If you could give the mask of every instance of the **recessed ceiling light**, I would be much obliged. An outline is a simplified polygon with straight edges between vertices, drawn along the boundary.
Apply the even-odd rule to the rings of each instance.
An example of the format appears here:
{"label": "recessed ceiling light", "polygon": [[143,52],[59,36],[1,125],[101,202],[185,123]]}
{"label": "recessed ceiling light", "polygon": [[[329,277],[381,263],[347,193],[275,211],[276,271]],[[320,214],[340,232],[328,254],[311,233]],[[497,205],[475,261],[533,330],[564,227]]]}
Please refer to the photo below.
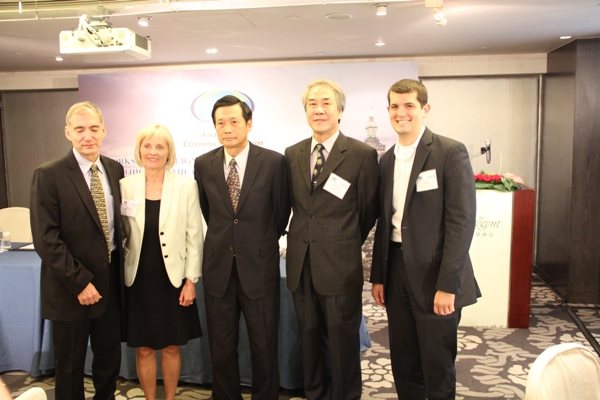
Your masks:
{"label": "recessed ceiling light", "polygon": [[390,5],[387,3],[379,3],[372,6],[376,8],[376,15],[379,16],[385,16],[387,13],[387,7]]}
{"label": "recessed ceiling light", "polygon": [[380,41],[379,41],[375,43],[375,46],[379,46],[380,47],[385,45],[387,43]]}
{"label": "recessed ceiling light", "polygon": [[59,62],[63,61],[63,58],[59,56],[57,56],[56,58],[55,56],[55,61]]}
{"label": "recessed ceiling light", "polygon": [[146,17],[138,17],[138,25],[145,27],[149,26],[149,23],[152,19],[151,15]]}
{"label": "recessed ceiling light", "polygon": [[300,19],[300,16],[296,15],[289,15],[291,16],[286,16],[286,19]]}
{"label": "recessed ceiling light", "polygon": [[564,40],[571,39],[571,36],[567,35],[563,36],[561,36],[560,39]]}
{"label": "recessed ceiling light", "polygon": [[333,14],[329,14],[325,16],[326,19],[333,20],[347,20],[352,18],[352,16],[351,14],[339,13],[335,13]]}
{"label": "recessed ceiling light", "polygon": [[315,52],[314,55],[319,56],[323,56],[327,53],[323,52]]}
{"label": "recessed ceiling light", "polygon": [[218,52],[218,49],[214,48],[209,48],[211,49],[207,49],[206,52],[209,54],[214,54]]}

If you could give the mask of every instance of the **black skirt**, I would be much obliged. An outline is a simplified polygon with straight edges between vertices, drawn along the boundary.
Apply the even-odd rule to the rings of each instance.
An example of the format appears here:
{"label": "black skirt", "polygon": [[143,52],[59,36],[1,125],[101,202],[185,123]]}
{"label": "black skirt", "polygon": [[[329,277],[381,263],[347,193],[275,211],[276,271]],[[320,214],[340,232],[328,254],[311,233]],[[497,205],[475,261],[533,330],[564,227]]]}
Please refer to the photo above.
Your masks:
{"label": "black skirt", "polygon": [[161,250],[159,235],[159,222],[160,200],[146,200],[145,228],[137,273],[133,285],[127,289],[128,299],[128,339],[127,343],[129,347],[149,347],[155,350],[159,350],[171,345],[184,345],[191,339],[200,337],[202,333],[196,301],[191,305],[186,307],[179,305],[179,298],[185,279],[179,288],[175,288],[171,283],[167,274]]}

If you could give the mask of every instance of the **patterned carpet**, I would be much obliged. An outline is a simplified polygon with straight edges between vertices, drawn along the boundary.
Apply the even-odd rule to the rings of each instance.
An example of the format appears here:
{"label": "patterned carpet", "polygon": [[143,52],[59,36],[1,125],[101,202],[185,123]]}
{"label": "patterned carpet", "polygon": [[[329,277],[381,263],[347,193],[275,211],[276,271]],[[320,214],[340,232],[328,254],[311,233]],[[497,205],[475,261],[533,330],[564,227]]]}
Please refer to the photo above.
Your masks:
{"label": "patterned carpet", "polygon": [[[530,365],[543,350],[556,344],[567,342],[578,342],[592,348],[587,339],[569,314],[569,310],[573,311],[585,327],[600,341],[600,310],[599,305],[563,304],[560,298],[545,284],[534,276],[531,295],[532,303],[530,329],[511,329],[459,327],[459,350],[457,360],[457,400],[491,399],[520,399],[524,397],[526,380]],[[373,302],[370,293],[371,285],[366,283],[363,298],[363,309],[373,347],[362,353],[363,399],[396,399],[389,357],[387,330],[387,318],[384,310]],[[1,375],[14,396],[21,394],[29,387],[38,386],[46,390],[50,400],[54,399],[54,378],[50,376],[36,379],[23,372],[9,372]],[[177,399],[209,399],[211,394],[209,387],[180,383]],[[143,399],[144,395],[137,382],[120,379],[118,383],[118,399]],[[281,391],[280,400],[301,399],[302,392]],[[86,378],[85,385],[89,399],[94,394],[91,379]],[[250,398],[249,390],[245,390],[244,398]]]}

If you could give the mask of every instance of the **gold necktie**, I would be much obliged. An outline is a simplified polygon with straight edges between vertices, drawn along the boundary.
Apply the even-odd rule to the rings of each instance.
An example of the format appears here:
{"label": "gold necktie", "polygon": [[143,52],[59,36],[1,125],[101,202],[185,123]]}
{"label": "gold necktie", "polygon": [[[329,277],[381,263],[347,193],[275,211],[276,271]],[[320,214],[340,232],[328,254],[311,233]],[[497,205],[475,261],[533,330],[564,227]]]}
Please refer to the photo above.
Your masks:
{"label": "gold necktie", "polygon": [[236,169],[236,165],[237,165],[236,161],[233,157],[229,164],[229,173],[227,178],[227,182],[228,190],[231,200],[234,212],[236,212],[240,196],[241,187],[238,173]]}
{"label": "gold necktie", "polygon": [[110,236],[107,212],[105,198],[103,189],[101,181],[98,172],[98,166],[94,163],[91,167],[92,172],[90,186],[91,193],[100,219],[106,240],[108,250],[109,262],[111,257],[110,244]]}

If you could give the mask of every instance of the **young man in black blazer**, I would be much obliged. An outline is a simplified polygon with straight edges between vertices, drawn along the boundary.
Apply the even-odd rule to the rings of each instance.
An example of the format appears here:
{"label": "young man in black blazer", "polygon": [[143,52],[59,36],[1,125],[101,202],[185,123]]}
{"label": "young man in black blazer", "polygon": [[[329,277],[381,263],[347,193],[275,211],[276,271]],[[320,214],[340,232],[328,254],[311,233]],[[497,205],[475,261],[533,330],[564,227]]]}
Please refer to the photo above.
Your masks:
{"label": "young man in black blazer", "polygon": [[380,183],[381,214],[376,229],[371,277],[373,297],[378,304],[387,308],[392,366],[398,397],[409,400],[455,399],[456,383],[455,361],[457,349],[457,330],[462,307],[475,303],[480,294],[468,254],[474,230],[476,206],[474,178],[467,151],[462,143],[433,133],[422,124],[430,109],[426,88],[418,81],[406,79],[393,84],[388,93],[389,113],[392,126],[398,135],[398,142],[383,155],[380,161],[381,174]]}

